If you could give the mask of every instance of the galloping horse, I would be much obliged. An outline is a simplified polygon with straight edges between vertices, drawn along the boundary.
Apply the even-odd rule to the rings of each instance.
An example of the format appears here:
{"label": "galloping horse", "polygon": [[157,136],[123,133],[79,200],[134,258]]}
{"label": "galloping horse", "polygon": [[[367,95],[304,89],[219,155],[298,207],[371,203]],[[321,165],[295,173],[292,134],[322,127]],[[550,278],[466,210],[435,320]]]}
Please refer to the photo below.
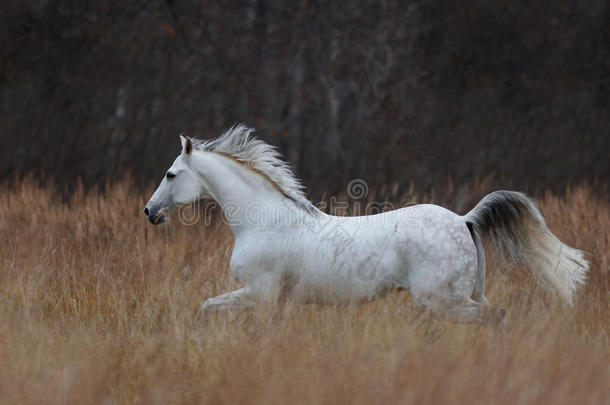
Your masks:
{"label": "galloping horse", "polygon": [[552,234],[535,204],[521,192],[497,191],[486,196],[464,217],[437,205],[422,204],[373,215],[350,217],[331,216],[317,209],[304,195],[302,186],[274,147],[254,137],[252,129],[239,124],[211,142],[181,137],[182,149],[144,209],[145,214],[153,224],[164,223],[171,208],[203,198],[211,198],[221,206],[235,239],[230,265],[232,274],[245,287],[207,300],[200,306],[204,310],[253,306],[260,300],[275,302],[283,298],[302,303],[344,304],[375,299],[394,289],[408,290],[418,305],[430,311],[439,318],[456,322],[499,323],[506,312],[501,307],[490,305],[485,297],[485,252],[480,238],[486,239],[503,253],[507,260],[524,265],[537,278],[571,304],[575,291],[585,281],[588,264],[581,251],[565,245]]}

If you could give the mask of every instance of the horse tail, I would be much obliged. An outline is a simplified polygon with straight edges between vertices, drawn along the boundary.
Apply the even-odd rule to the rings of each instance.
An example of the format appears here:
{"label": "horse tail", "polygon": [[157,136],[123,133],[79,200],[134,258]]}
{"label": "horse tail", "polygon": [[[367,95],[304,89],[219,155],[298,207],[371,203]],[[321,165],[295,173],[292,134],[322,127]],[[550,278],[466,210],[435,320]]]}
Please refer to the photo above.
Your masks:
{"label": "horse tail", "polygon": [[539,282],[555,291],[571,305],[573,296],[579,286],[585,283],[589,263],[584,257],[584,252],[565,245],[549,230],[542,215],[534,202],[523,193],[508,191],[495,191],[486,196],[464,217],[467,224],[472,224],[485,240],[489,242],[502,256],[513,263],[522,265],[528,269]]}

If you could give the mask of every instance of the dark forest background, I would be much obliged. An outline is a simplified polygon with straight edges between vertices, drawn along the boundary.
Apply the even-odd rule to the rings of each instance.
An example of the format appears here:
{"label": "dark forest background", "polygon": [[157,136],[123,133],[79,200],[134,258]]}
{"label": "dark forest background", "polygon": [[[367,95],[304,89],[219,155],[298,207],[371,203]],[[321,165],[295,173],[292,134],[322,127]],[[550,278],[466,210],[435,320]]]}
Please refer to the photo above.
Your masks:
{"label": "dark forest background", "polygon": [[535,192],[547,187],[557,190],[585,181],[607,191],[610,147],[610,4],[606,1],[370,1],[193,1],[171,0],[121,1],[36,1],[10,0],[0,5],[0,94],[2,129],[0,136],[0,175],[5,182],[28,173],[52,179],[59,185],[73,184],[78,177],[89,187],[122,178],[128,170],[142,187],[157,183],[179,150],[178,133],[210,139],[234,123],[243,122],[258,128],[260,137],[278,146],[314,197],[344,189],[350,178],[363,178],[373,187],[394,183],[405,186],[413,182],[420,189],[446,187],[449,178],[455,184],[487,178],[491,187],[511,187]]}

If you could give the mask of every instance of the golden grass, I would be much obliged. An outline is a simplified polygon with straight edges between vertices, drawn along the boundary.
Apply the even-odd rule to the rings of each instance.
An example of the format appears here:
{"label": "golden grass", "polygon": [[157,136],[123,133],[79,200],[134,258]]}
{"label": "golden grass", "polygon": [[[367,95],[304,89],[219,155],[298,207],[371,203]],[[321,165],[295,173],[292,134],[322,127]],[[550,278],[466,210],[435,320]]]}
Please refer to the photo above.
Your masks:
{"label": "golden grass", "polygon": [[491,302],[506,306],[508,325],[503,334],[488,328],[442,323],[416,310],[405,292],[374,303],[351,307],[287,306],[280,308],[262,306],[251,311],[198,315],[198,306],[203,299],[238,287],[227,269],[233,240],[226,225],[186,226],[173,222],[171,226],[153,227],[140,212],[148,195],[133,192],[128,181],[109,187],[102,196],[77,192],[69,203],[63,203],[50,189],[38,188],[27,182],[1,192],[0,217],[0,403],[364,403],[610,403],[610,323],[609,254],[610,204],[586,186],[569,190],[565,199],[548,194],[540,204],[551,228],[564,242],[591,252],[592,267],[588,284],[580,293],[574,309],[566,308],[533,284],[529,278],[499,271],[498,261],[490,256],[487,295]]}

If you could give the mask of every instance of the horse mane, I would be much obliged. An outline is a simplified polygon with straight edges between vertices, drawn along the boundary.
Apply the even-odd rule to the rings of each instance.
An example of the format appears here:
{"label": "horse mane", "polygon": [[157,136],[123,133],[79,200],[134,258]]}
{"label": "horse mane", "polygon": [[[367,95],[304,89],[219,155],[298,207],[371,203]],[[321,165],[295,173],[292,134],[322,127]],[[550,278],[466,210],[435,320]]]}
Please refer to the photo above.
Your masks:
{"label": "horse mane", "polygon": [[275,147],[253,136],[254,129],[242,124],[238,124],[228,129],[219,138],[208,140],[191,139],[195,150],[218,153],[229,157],[245,165],[250,169],[263,175],[284,195],[296,203],[309,211],[313,211],[313,204],[305,197],[304,188],[299,179],[295,177],[289,164],[281,159],[281,155]]}

